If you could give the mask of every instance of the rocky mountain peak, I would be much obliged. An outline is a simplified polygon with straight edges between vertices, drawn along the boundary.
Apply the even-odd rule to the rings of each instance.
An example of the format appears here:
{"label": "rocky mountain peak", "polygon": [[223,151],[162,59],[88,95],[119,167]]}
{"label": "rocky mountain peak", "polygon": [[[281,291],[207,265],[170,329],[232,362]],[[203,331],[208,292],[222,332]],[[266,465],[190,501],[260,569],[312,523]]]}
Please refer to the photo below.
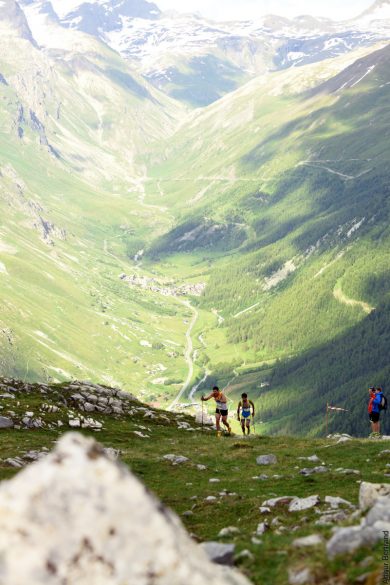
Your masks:
{"label": "rocky mountain peak", "polygon": [[53,7],[52,1],[44,0],[19,0],[20,6],[25,7],[34,6],[40,14],[44,15],[54,22],[58,23],[60,22],[58,16]]}
{"label": "rocky mountain peak", "polygon": [[36,45],[35,40],[34,40],[29,26],[27,20],[23,11],[15,0],[0,0],[0,25],[1,35],[5,34],[16,35],[31,42],[32,44]]}
{"label": "rocky mountain peak", "polygon": [[390,0],[376,0],[369,9],[368,9],[362,13],[361,17],[370,17],[379,20],[390,19]]}
{"label": "rocky mountain peak", "polygon": [[[153,20],[159,17],[161,13],[159,9],[154,3],[143,0],[99,0],[95,1],[81,3],[74,8],[63,20],[64,24],[72,28],[76,28],[84,32],[98,36],[102,34],[122,29],[124,21],[129,18],[141,18],[149,20]],[[53,6],[56,7],[56,1]]]}

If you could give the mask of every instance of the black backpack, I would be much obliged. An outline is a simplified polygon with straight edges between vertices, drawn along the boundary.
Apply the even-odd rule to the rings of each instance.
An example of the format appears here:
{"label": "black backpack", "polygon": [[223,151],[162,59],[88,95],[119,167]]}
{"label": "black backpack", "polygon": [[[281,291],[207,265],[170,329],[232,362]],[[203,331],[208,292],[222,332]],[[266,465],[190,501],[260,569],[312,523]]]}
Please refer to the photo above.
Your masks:
{"label": "black backpack", "polygon": [[388,404],[387,397],[384,395],[382,395],[380,406],[380,410],[383,411],[387,411],[387,402]]}

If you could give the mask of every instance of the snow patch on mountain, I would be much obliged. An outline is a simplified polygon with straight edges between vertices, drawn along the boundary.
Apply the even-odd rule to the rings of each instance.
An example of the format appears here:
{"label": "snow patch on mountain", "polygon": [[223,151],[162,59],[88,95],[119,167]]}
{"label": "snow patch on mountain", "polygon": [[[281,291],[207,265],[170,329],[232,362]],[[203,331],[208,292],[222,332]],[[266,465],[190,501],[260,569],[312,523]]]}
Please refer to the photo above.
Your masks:
{"label": "snow patch on mountain", "polygon": [[[52,0],[52,4],[44,0],[20,0],[24,8],[34,36],[42,46],[59,47],[62,42],[59,37],[66,37],[65,27],[75,32],[82,31],[102,40],[126,59],[156,87],[175,98],[196,106],[208,105],[251,79],[270,71],[305,65],[346,54],[360,47],[371,46],[378,41],[390,39],[390,2],[378,2],[358,19],[342,22],[334,22],[328,19],[303,16],[291,19],[270,15],[251,21],[213,22],[198,15],[173,12],[161,13],[156,4],[142,0]],[[63,27],[61,33],[54,29],[53,7],[60,18],[56,24]],[[66,44],[75,40],[68,37]]]}

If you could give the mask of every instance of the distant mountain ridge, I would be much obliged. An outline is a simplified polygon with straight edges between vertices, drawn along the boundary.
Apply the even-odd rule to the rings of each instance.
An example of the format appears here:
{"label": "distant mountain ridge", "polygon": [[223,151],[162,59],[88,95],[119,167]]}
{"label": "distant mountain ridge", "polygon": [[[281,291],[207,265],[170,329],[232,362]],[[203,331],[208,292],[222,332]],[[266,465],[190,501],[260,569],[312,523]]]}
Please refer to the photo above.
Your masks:
{"label": "distant mountain ridge", "polygon": [[305,15],[291,19],[273,15],[266,16],[254,21],[213,22],[198,15],[161,12],[156,4],[145,0],[98,0],[87,2],[76,0],[72,9],[65,12],[60,0],[21,0],[20,5],[27,7],[36,7],[42,13],[57,15],[61,26],[86,32],[102,40],[128,60],[138,71],[156,87],[171,96],[192,106],[206,106],[255,77],[266,72],[313,63],[341,55],[362,46],[368,46],[380,40],[390,38],[390,16],[387,12],[388,2],[378,1],[359,18],[344,22],[334,22],[329,19]]}

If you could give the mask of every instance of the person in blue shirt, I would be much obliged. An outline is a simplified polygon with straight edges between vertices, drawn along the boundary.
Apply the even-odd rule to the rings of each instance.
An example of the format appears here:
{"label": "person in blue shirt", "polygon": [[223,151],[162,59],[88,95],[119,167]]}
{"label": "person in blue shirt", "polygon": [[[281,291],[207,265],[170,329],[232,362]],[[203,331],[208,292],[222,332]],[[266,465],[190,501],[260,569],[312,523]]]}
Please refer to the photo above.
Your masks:
{"label": "person in blue shirt", "polygon": [[371,422],[371,429],[373,435],[380,435],[380,418],[381,406],[383,395],[382,388],[369,387],[370,397],[368,407],[369,418]]}

